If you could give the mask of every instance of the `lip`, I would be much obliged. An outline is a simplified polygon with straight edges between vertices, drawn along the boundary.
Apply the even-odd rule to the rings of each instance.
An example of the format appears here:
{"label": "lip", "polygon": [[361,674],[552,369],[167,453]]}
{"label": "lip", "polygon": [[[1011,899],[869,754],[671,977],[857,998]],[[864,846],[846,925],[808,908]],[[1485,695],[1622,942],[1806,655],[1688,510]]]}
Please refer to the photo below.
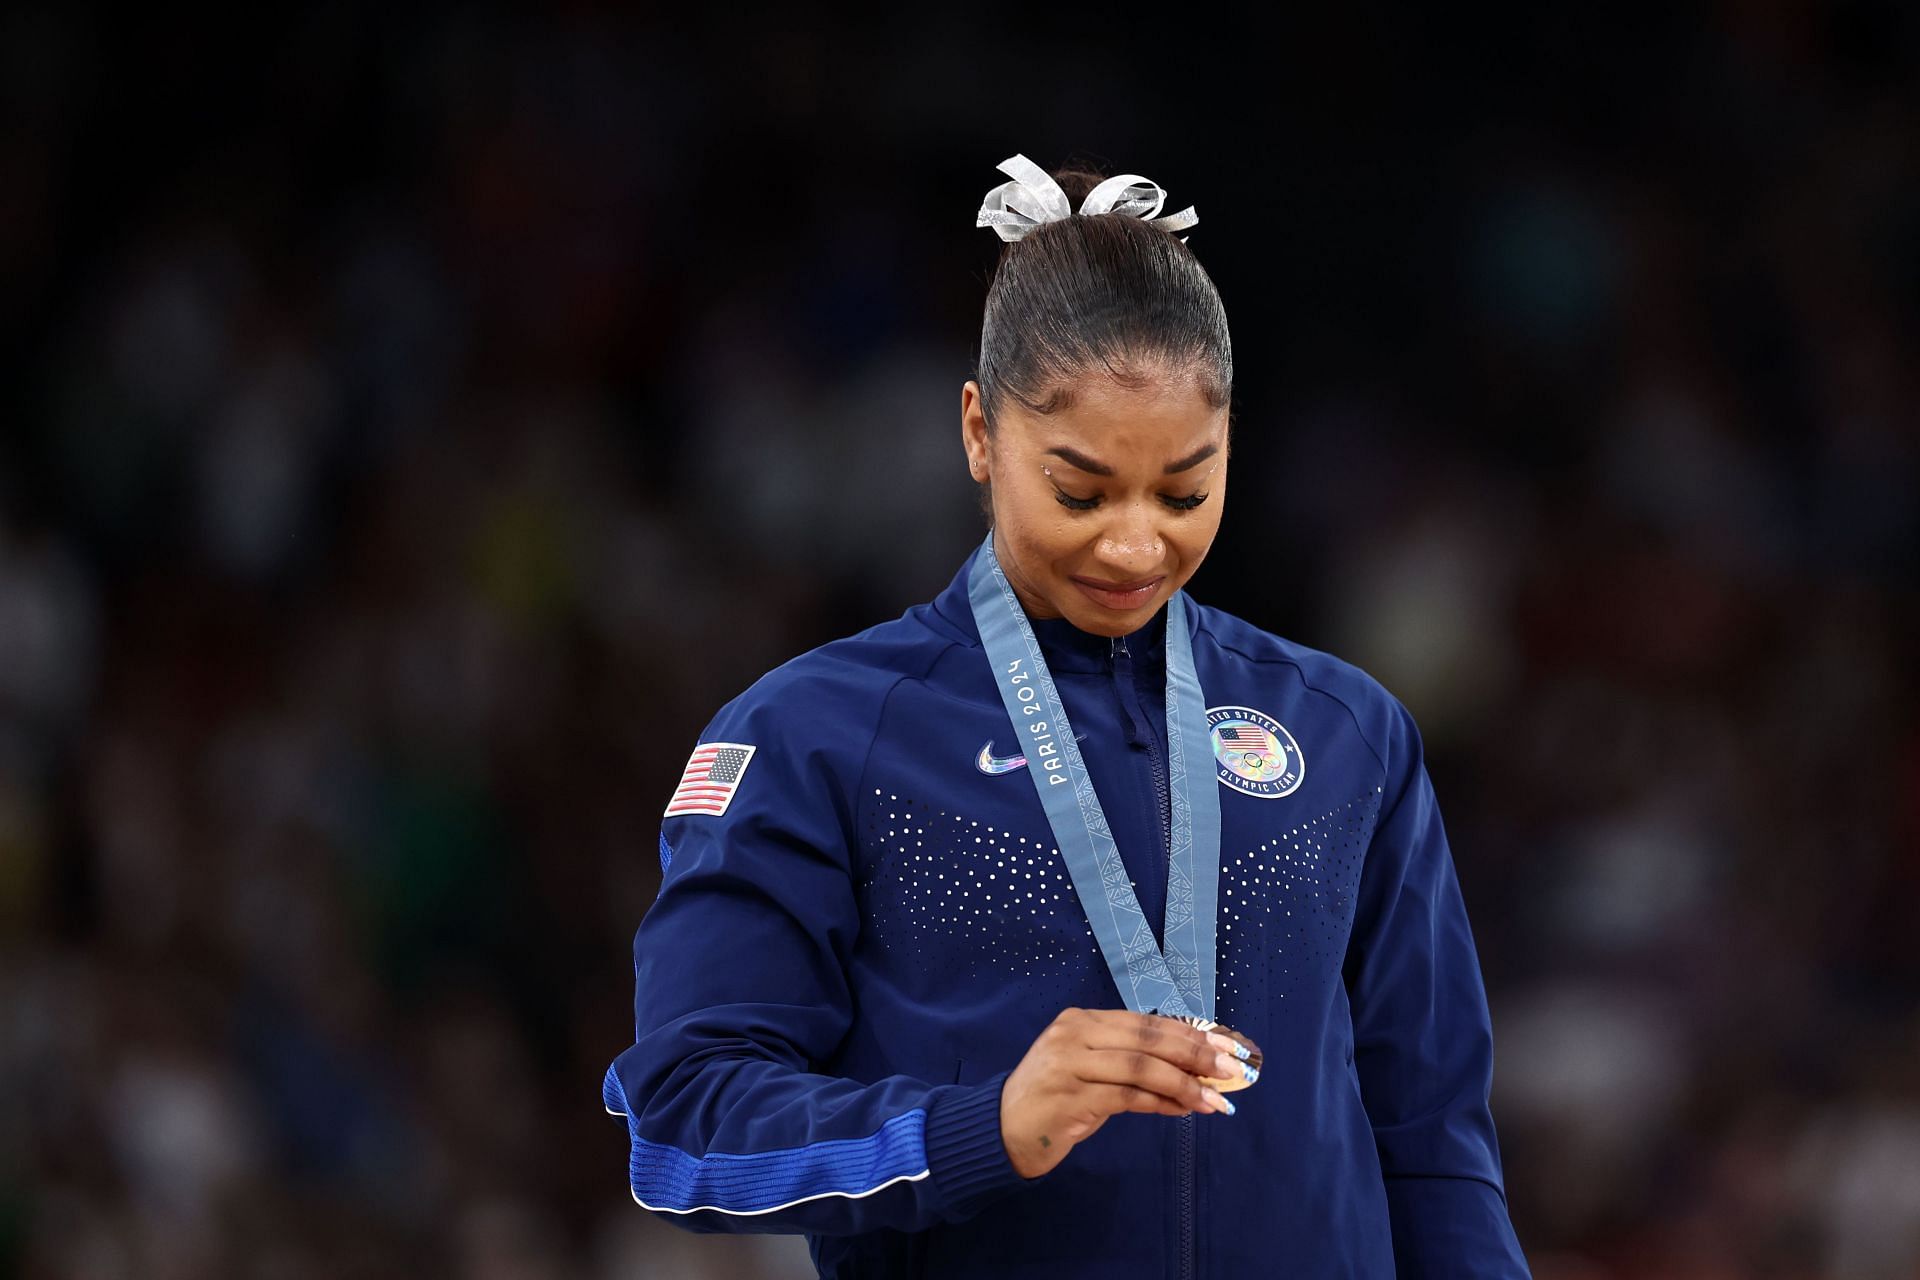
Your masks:
{"label": "lip", "polygon": [[1126,583],[1116,584],[1074,576],[1069,580],[1093,602],[1113,611],[1124,612],[1139,608],[1151,599],[1165,579],[1165,574]]}

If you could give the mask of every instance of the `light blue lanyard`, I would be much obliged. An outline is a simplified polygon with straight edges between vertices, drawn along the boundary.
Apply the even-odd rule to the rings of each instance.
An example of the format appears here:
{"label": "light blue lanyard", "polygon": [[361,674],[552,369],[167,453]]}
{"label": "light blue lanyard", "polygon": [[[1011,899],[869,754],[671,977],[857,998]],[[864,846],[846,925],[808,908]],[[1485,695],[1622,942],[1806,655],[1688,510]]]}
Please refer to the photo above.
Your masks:
{"label": "light blue lanyard", "polygon": [[1189,768],[1189,753],[1209,751],[1204,698],[1194,666],[1184,593],[1176,592],[1168,601],[1166,629],[1166,715],[1171,812],[1163,952],[1154,940],[1084,763],[1066,712],[1031,625],[996,556],[990,532],[972,566],[968,588],[972,612],[1032,780],[1097,941],[1123,999],[1132,1011],[1213,1018],[1220,831],[1218,786],[1212,768]]}

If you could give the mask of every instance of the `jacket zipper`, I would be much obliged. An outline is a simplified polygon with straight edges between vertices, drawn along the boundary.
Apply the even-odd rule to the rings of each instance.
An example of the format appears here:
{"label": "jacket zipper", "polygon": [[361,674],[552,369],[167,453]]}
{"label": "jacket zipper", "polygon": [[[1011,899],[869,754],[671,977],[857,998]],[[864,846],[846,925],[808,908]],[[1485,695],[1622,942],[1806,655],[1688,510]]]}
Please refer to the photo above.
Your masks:
{"label": "jacket zipper", "polygon": [[1158,737],[1144,721],[1144,714],[1132,676],[1131,655],[1123,637],[1113,637],[1111,643],[1111,660],[1113,664],[1115,682],[1119,686],[1123,713],[1144,743],[1148,754],[1162,838],[1162,858],[1170,857],[1171,831],[1170,787],[1159,752]]}
{"label": "jacket zipper", "polygon": [[1188,1113],[1175,1121],[1179,1127],[1177,1165],[1179,1170],[1180,1194],[1179,1264],[1178,1273],[1182,1280],[1194,1280],[1197,1268],[1197,1254],[1195,1232],[1197,1188],[1196,1165],[1196,1118]]}
{"label": "jacket zipper", "polygon": [[[1162,859],[1170,857],[1171,835],[1170,785],[1159,752],[1157,735],[1142,720],[1137,688],[1132,679],[1131,655],[1123,637],[1113,637],[1110,654],[1123,711],[1138,734],[1144,739],[1148,754],[1162,836]],[[1178,1118],[1176,1173],[1179,1195],[1179,1214],[1177,1248],[1177,1274],[1181,1280],[1193,1280],[1197,1272],[1197,1257],[1195,1233],[1197,1187],[1196,1118],[1190,1114]]]}

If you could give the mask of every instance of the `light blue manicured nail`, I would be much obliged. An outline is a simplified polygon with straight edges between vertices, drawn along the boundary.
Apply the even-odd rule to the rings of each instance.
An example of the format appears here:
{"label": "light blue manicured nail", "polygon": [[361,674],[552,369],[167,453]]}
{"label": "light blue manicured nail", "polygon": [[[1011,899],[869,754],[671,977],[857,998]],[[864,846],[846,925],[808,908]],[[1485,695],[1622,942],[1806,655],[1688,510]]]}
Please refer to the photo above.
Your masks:
{"label": "light blue manicured nail", "polygon": [[1247,1083],[1250,1084],[1257,1082],[1259,1075],[1259,1070],[1251,1066],[1243,1064],[1242,1069]]}
{"label": "light blue manicured nail", "polygon": [[1222,1097],[1221,1102],[1226,1114],[1230,1116],[1236,1114],[1236,1107],[1230,1099]]}
{"label": "light blue manicured nail", "polygon": [[1243,1062],[1250,1060],[1251,1052],[1247,1046],[1241,1044],[1236,1041],[1234,1044],[1234,1054]]}

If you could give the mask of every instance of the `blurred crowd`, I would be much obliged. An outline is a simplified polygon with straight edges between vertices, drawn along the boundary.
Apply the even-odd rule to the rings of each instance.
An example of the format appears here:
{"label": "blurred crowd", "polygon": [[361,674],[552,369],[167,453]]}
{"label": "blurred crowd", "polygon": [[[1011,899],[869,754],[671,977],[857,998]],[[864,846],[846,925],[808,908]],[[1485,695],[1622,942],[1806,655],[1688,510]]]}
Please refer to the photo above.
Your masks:
{"label": "blurred crowd", "polygon": [[810,1274],[792,1239],[690,1237],[650,1218],[627,1197],[625,1127],[600,1110],[599,1076],[631,1032],[629,938],[655,892],[658,811],[706,717],[772,664],[934,595],[979,534],[956,413],[996,240],[970,223],[1005,154],[1090,158],[1157,177],[1203,216],[1191,242],[1222,286],[1240,354],[1232,501],[1196,595],[1375,673],[1419,718],[1481,953],[1497,1036],[1494,1098],[1515,1225],[1541,1280],[1909,1280],[1920,1275],[1920,944],[1920,25],[1896,6],[1767,6],[1610,37],[1539,16],[1481,32],[1405,11],[1303,33],[1292,87],[1218,87],[1209,131],[1136,97],[1124,34],[1042,23],[994,69],[1035,95],[1010,122],[955,84],[972,21],[926,13],[880,33],[614,17],[588,6],[530,19],[346,7],[235,40],[53,8],[0,18],[0,961],[0,1278],[476,1276],[480,1280]]}

